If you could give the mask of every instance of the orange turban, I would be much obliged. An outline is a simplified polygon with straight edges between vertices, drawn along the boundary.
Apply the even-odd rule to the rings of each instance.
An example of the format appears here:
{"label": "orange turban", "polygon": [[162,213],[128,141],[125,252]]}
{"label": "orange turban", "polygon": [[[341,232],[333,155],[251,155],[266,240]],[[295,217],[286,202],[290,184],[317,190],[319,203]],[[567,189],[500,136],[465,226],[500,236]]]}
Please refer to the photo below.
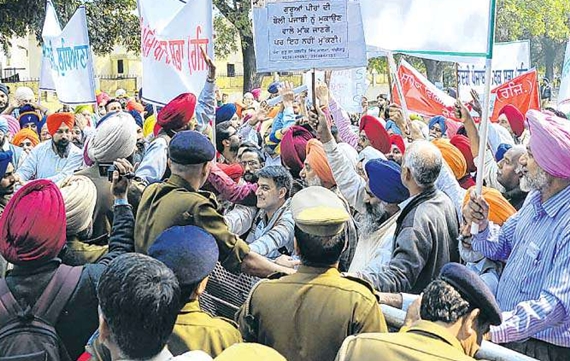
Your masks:
{"label": "orange turban", "polygon": [[133,100],[131,100],[127,103],[126,107],[128,111],[130,111],[134,110],[140,113],[142,113],[144,110],[144,106],[141,104]]}
{"label": "orange turban", "polygon": [[38,145],[40,142],[37,132],[34,131],[29,128],[24,128],[17,132],[14,136],[12,140],[12,144],[19,146],[25,139],[29,139],[32,143],[34,147]]}
{"label": "orange turban", "polygon": [[53,136],[63,123],[70,129],[74,127],[75,117],[73,113],[55,113],[47,116],[47,124],[48,132]]}
{"label": "orange turban", "polygon": [[440,150],[445,161],[449,166],[454,174],[455,178],[458,180],[462,179],[467,173],[467,163],[463,155],[450,141],[446,139],[440,138],[432,141],[435,146]]}
{"label": "orange turban", "polygon": [[332,171],[328,163],[326,155],[323,146],[321,142],[315,139],[312,139],[308,141],[306,148],[306,160],[310,166],[316,173],[321,180],[325,188],[330,188],[336,184]]}
{"label": "orange turban", "polygon": [[[482,194],[484,198],[489,205],[489,220],[496,224],[500,226],[504,224],[507,219],[517,212],[515,208],[509,203],[499,191],[493,188],[483,187]],[[466,194],[462,204],[465,206],[469,200],[471,191],[475,189],[475,187],[471,187]]]}

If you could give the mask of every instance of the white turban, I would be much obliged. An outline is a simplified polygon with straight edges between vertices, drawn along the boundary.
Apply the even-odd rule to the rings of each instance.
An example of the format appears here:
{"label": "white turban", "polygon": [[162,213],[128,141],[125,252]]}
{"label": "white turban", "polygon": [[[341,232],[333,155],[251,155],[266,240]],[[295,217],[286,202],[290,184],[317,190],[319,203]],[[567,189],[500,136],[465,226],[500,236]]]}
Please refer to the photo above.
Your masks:
{"label": "white turban", "polygon": [[17,100],[21,100],[34,99],[35,97],[34,93],[32,89],[28,87],[18,87],[16,90],[15,95],[15,99]]}
{"label": "white turban", "polygon": [[112,113],[100,121],[97,126],[95,133],[88,143],[88,156],[92,161],[100,163],[111,163],[120,158],[126,158],[132,155],[136,148],[137,134],[137,127],[134,118],[129,114],[125,112],[120,112],[116,113]]}
{"label": "white turban", "polygon": [[68,235],[75,235],[87,229],[90,225],[92,221],[97,198],[97,190],[95,185],[88,177],[77,175],[69,177],[60,183],[59,187],[61,191],[65,205],[67,225],[66,230]]}
{"label": "white turban", "polygon": [[387,160],[386,156],[381,152],[371,146],[368,146],[362,150],[359,154],[359,159],[358,157],[359,162],[362,162],[362,166],[364,170],[364,168],[367,162],[373,159],[378,159]]}

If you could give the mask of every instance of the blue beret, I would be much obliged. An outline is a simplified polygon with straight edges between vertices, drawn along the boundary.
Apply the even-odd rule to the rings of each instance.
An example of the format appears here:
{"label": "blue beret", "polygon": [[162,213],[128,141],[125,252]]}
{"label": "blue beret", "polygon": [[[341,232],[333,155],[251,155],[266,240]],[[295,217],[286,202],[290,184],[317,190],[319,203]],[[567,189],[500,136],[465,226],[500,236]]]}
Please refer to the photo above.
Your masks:
{"label": "blue beret", "polygon": [[270,94],[277,94],[279,91],[280,86],[281,88],[281,82],[274,82],[269,85],[268,89],[267,89]]}
{"label": "blue beret", "polygon": [[13,154],[11,150],[7,150],[9,151],[0,151],[0,178],[3,178],[6,172],[8,165],[8,164],[12,162]]}
{"label": "blue beret", "polygon": [[396,123],[392,120],[388,120],[386,123],[386,131],[391,131],[395,134],[402,136],[402,133],[400,129]]}
{"label": "blue beret", "polygon": [[501,143],[497,148],[497,150],[495,156],[496,161],[498,162],[502,160],[505,154],[508,150],[512,148],[512,145],[507,143]]}
{"label": "blue beret", "polygon": [[0,131],[4,133],[4,135],[7,135],[9,131],[8,122],[6,118],[2,117],[0,117]]}
{"label": "blue beret", "polygon": [[445,118],[442,116],[438,116],[431,118],[428,125],[428,128],[431,130],[433,126],[437,123],[439,123],[442,133],[443,136],[444,134],[445,136],[447,127],[446,128]]}
{"label": "blue beret", "polygon": [[169,145],[169,157],[171,161],[178,164],[187,165],[201,164],[206,163],[214,159],[215,155],[215,148],[207,137],[200,133],[195,131],[183,131],[176,134],[172,139]]}
{"label": "blue beret", "polygon": [[469,303],[471,307],[480,309],[485,319],[489,320],[492,325],[500,325],[502,321],[500,309],[492,293],[487,286],[479,276],[479,275],[460,264],[456,263],[447,263],[441,270],[439,278],[449,284]]}
{"label": "blue beret", "polygon": [[401,169],[399,165],[392,161],[380,159],[374,159],[367,162],[365,166],[365,170],[369,180],[369,187],[374,196],[383,201],[389,204],[398,204],[409,198],[409,191],[403,184],[401,178]]}
{"label": "blue beret", "polygon": [[235,115],[237,111],[237,106],[233,103],[227,103],[220,107],[216,110],[215,120],[216,124],[218,124],[225,121],[231,120],[234,115]]}
{"label": "blue beret", "polygon": [[138,127],[143,128],[143,119],[140,113],[135,110],[132,110],[128,112],[134,119]]}
{"label": "blue beret", "polygon": [[201,281],[209,275],[214,269],[218,260],[219,254],[217,243],[213,236],[201,228],[189,225],[187,226],[174,226],[162,232],[149,249],[148,255],[162,262],[173,271],[181,285],[191,285]]}

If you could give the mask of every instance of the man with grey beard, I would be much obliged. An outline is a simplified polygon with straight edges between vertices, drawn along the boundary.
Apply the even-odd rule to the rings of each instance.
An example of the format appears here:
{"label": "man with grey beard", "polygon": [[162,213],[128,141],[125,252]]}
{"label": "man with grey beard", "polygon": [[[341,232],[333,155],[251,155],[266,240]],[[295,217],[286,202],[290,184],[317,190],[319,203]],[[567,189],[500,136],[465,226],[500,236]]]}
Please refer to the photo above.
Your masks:
{"label": "man with grey beard", "polygon": [[463,214],[468,222],[475,222],[479,227],[479,233],[473,236],[473,249],[492,259],[505,261],[506,265],[498,285],[496,298],[503,315],[502,325],[491,327],[490,336],[492,341],[540,360],[570,360],[570,293],[568,278],[570,271],[570,177],[570,123],[549,113],[530,110],[526,115],[531,136],[526,152],[519,160],[524,181],[532,189],[521,209],[499,229],[490,223],[489,205],[485,198],[472,193],[470,202],[463,208]]}

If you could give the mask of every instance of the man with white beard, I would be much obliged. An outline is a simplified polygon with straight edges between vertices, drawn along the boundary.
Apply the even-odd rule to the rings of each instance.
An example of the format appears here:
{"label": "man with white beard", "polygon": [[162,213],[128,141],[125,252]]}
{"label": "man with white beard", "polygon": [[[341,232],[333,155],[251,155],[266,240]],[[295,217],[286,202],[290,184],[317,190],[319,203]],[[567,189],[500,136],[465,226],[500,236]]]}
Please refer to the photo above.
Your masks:
{"label": "man with white beard", "polygon": [[[496,294],[498,284],[503,267],[503,263],[489,259],[479,252],[472,249],[471,244],[471,224],[464,220],[460,228],[460,234],[458,240],[458,244],[460,256],[468,268],[478,274],[494,295]],[[483,187],[483,195],[485,199],[489,204],[490,210],[489,217],[491,222],[496,225],[501,226],[506,222],[509,217],[516,213],[516,210],[498,190],[491,188]],[[463,203],[466,204],[469,200],[469,193],[467,193]]]}
{"label": "man with white beard", "polygon": [[489,206],[487,201],[473,192],[470,201],[463,209],[463,215],[469,223],[474,222],[479,225],[479,234],[473,236],[472,248],[490,258],[507,262],[498,285],[496,298],[502,312],[503,323],[499,326],[492,326],[490,330],[490,340],[532,357],[542,360],[570,360],[570,262],[570,165],[570,123],[549,113],[530,110],[527,115],[531,137],[526,152],[519,160],[523,177],[532,190],[522,208],[506,222],[500,230],[489,224]]}

